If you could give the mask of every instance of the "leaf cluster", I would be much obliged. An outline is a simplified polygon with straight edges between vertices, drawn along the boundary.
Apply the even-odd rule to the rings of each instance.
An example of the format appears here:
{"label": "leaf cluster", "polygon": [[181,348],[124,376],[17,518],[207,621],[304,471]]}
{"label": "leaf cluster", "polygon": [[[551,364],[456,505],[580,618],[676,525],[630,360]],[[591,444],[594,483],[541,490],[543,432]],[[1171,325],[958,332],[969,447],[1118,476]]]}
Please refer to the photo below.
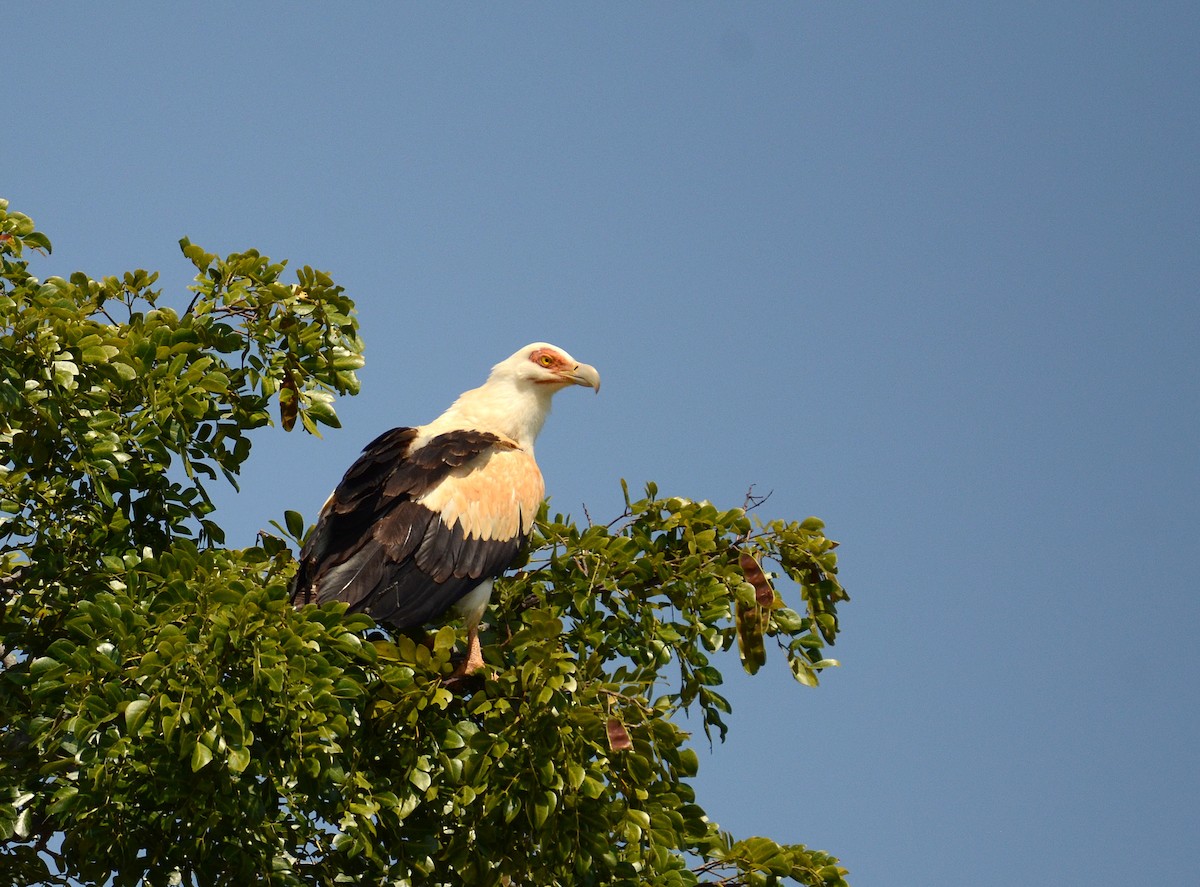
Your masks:
{"label": "leaf cluster", "polygon": [[[671,677],[672,708],[699,707],[706,736],[714,729],[724,739],[729,703],[715,688],[723,682],[720,672],[711,662],[712,655],[738,646],[744,668],[753,675],[766,660],[764,636],[775,640],[798,681],[816,687],[820,670],[838,663],[822,655],[825,644],[834,642],[838,629],[836,606],[848,597],[836,579],[836,543],[824,536],[821,520],[756,522],[745,507],[720,510],[710,503],[675,497],[659,498],[656,485],[647,484],[645,498],[633,502],[624,484],[626,512],[611,523],[580,528],[562,515],[540,521],[533,540],[533,568],[516,586],[515,594],[534,592],[544,610],[565,619],[564,646],[585,663],[588,677],[610,673],[615,680],[646,693],[664,682],[663,669],[670,665],[679,671]],[[787,605],[758,563],[765,558],[775,562],[797,586],[803,613]]]}
{"label": "leaf cluster", "polygon": [[[277,415],[285,428],[336,425],[332,395],[354,392],[361,351],[350,302],[326,275],[304,268],[293,285],[280,281],[284,267],[252,251],[220,259],[182,241],[198,273],[188,304],[170,310],[145,271],[94,281],[82,275],[38,281],[29,275],[24,252],[51,249],[31,221],[0,204],[0,398],[0,489],[5,507],[0,542],[0,878],[16,884],[302,884],[843,885],[845,870],[828,854],[759,837],[736,841],[710,821],[690,784],[700,761],[682,722],[694,711],[710,741],[729,730],[718,664],[735,646],[751,674],[764,665],[771,640],[800,682],[814,685],[839,628],[835,553],[818,520],[758,522],[752,510],[660,496],[652,484],[609,525],[581,525],[543,510],[523,570],[498,582],[484,641],[490,674],[466,685],[449,682],[461,637],[452,624],[426,638],[388,635],[340,604],[293,610],[286,586],[296,566],[286,538],[263,534],[255,548],[225,549],[203,484],[221,475],[234,483],[255,431]],[[305,520],[287,511],[284,534],[301,536]]]}
{"label": "leaf cluster", "polygon": [[251,431],[270,422],[270,403],[277,400],[284,426],[299,418],[314,433],[319,423],[336,426],[332,395],[357,392],[361,347],[350,301],[325,273],[303,267],[292,285],[281,280],[286,263],[273,263],[253,250],[221,260],[182,240],[183,251],[198,268],[193,298],[182,312],[165,304],[154,285],[158,274],[138,270],[96,281],[81,273],[39,281],[29,274],[22,252],[51,246],[24,215],[7,213],[5,203],[0,208],[0,290],[0,511],[5,517],[0,536],[29,550],[36,561],[67,565],[95,564],[97,552],[147,545],[158,548],[181,534],[221,543],[223,530],[208,517],[213,508],[205,483],[221,474],[236,487],[236,475],[251,451]]}

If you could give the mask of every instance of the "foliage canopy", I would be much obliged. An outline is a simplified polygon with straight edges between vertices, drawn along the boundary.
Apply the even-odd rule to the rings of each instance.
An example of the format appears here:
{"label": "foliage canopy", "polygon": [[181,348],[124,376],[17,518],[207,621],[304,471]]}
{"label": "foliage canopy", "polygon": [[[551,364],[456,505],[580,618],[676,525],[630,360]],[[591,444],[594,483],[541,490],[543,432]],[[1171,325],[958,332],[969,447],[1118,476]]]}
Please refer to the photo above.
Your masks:
{"label": "foliage canopy", "polygon": [[[699,761],[677,714],[694,710],[708,735],[724,737],[729,711],[711,655],[738,646],[744,668],[757,672],[772,638],[801,682],[814,686],[838,629],[835,548],[818,520],[759,522],[747,510],[658,495],[653,483],[611,523],[582,526],[542,511],[524,569],[498,583],[484,644],[492,675],[456,693],[446,685],[457,631],[444,625],[425,643],[386,635],[340,605],[292,610],[286,592],[304,519],[293,511],[251,548],[227,548],[206,485],[222,476],[233,484],[251,451],[252,431],[274,421],[311,432],[337,424],[333,396],[357,392],[362,349],[351,301],[328,275],[304,266],[285,284],[285,265],[250,251],[220,259],[183,239],[180,246],[198,271],[187,302],[172,309],[145,270],[94,281],[83,274],[41,281],[29,275],[27,253],[51,248],[31,220],[0,201],[0,757],[0,879],[15,884],[311,884],[844,885],[844,872],[828,854],[757,837],[736,841],[708,820],[690,785]],[[777,563],[798,609],[789,608],[760,563]]]}

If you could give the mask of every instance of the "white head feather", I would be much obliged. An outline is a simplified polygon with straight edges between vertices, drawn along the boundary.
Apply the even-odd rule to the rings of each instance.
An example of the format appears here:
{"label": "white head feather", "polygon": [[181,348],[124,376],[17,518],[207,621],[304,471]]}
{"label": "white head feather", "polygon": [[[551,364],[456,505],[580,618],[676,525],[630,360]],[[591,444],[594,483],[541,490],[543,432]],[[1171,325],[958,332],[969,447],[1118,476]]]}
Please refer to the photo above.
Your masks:
{"label": "white head feather", "polygon": [[583,385],[599,391],[600,377],[595,368],[577,361],[564,350],[543,341],[529,344],[494,366],[486,382],[481,386],[463,393],[446,412],[422,428],[417,444],[450,430],[470,429],[502,434],[530,452],[548,414],[553,394],[571,385]]}

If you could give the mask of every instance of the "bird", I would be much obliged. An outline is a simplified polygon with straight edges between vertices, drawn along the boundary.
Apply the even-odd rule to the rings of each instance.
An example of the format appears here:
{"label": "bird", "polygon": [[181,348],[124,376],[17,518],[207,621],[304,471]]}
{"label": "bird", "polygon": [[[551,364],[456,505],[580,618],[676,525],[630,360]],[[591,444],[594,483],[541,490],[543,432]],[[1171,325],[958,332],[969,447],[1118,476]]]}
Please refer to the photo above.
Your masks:
{"label": "bird", "polygon": [[468,654],[453,676],[471,675],[485,668],[478,630],[496,579],[512,564],[530,534],[545,492],[543,477],[534,457],[534,443],[550,410],[552,395],[572,385],[600,389],[600,373],[592,366],[575,360],[563,348],[535,341],[494,366],[483,385],[462,393],[445,412],[426,425],[391,428],[368,444],[323,505],[316,524],[302,546],[290,597],[295,607],[343,600],[352,612],[365,612],[378,624],[397,631],[414,630],[444,618],[452,608],[465,618]]}

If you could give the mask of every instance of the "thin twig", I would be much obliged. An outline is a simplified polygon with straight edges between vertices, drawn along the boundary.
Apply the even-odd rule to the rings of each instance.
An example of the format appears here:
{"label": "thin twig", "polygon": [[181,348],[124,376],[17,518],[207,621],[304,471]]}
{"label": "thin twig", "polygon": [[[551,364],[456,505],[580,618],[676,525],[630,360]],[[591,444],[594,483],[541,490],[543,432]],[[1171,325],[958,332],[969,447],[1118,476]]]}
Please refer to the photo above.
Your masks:
{"label": "thin twig", "polygon": [[757,508],[766,502],[773,494],[773,490],[769,491],[766,495],[758,496],[753,493],[755,485],[751,484],[746,493],[743,505],[744,510],[749,511]]}

